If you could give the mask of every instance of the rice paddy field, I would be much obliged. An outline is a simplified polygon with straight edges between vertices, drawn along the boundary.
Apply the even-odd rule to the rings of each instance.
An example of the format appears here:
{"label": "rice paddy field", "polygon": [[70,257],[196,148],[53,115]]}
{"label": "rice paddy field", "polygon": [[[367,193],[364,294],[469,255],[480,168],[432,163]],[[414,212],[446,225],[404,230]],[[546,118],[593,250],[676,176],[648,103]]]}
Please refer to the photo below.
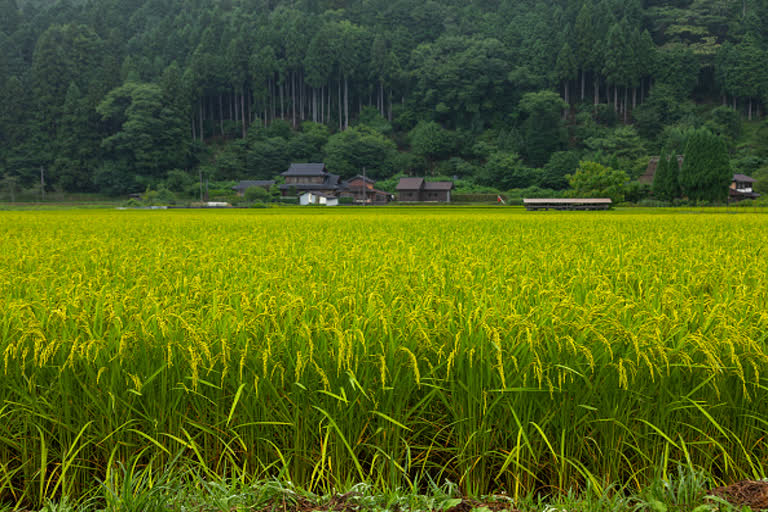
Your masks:
{"label": "rice paddy field", "polygon": [[90,211],[0,212],[0,503],[39,506],[49,500],[88,495],[97,485],[140,470],[150,480],[171,464],[193,469],[210,480],[275,478],[321,492],[364,482],[376,489],[423,489],[431,483],[453,482],[464,495],[588,492],[602,493],[615,484],[635,490],[682,468],[700,471],[716,483],[765,478],[768,461],[768,215],[719,213],[527,213],[515,209],[427,208],[349,209],[232,211]]}

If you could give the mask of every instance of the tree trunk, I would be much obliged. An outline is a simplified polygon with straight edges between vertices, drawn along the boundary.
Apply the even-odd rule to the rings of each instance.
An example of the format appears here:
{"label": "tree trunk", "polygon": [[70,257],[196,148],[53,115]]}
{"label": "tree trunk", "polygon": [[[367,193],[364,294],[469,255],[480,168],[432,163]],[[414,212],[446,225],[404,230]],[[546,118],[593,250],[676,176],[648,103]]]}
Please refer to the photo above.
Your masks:
{"label": "tree trunk", "polygon": [[390,86],[389,93],[389,100],[388,119],[391,123],[392,121],[392,90]]}
{"label": "tree trunk", "polygon": [[316,91],[313,87],[312,90],[312,120],[313,122],[317,122],[316,115]]}
{"label": "tree trunk", "polygon": [[637,87],[633,87],[633,93],[632,106],[633,112],[637,105]]}
{"label": "tree trunk", "polygon": [[247,131],[245,112],[245,94],[241,94],[240,98],[241,98],[240,106],[241,110],[241,116],[240,114],[241,122],[242,134],[242,138],[246,138],[246,129]]}
{"label": "tree trunk", "polygon": [[253,99],[253,95],[252,91],[248,90],[248,97],[247,95],[248,100],[246,103],[247,108],[248,120],[248,125],[249,125],[255,121],[255,114],[253,115],[253,119],[252,117]]}
{"label": "tree trunk", "polygon": [[585,74],[584,70],[580,70],[581,76],[581,100],[583,101],[585,98]]}
{"label": "tree trunk", "polygon": [[291,72],[290,75],[291,99],[292,109],[292,125],[295,129],[296,125],[296,101],[295,72]]}
{"label": "tree trunk", "polygon": [[285,119],[284,106],[285,85],[285,81],[284,81],[278,85],[280,97],[279,96],[280,108],[280,115],[281,119]]}
{"label": "tree trunk", "polygon": [[342,100],[341,93],[342,85],[341,80],[339,80],[337,90],[338,111],[339,123],[339,131],[343,130],[343,125],[342,104]]}
{"label": "tree trunk", "polygon": [[344,81],[344,129],[347,129],[349,126],[349,106],[348,83],[348,79],[345,74]]}
{"label": "tree trunk", "polygon": [[305,111],[305,85],[303,81],[303,77],[301,73],[299,75],[299,120],[303,122],[306,118]]}
{"label": "tree trunk", "polygon": [[224,134],[224,126],[223,119],[224,121],[223,110],[223,94],[219,94],[219,107],[220,135],[223,136]]}
{"label": "tree trunk", "polygon": [[624,124],[627,124],[628,120],[627,116],[628,110],[628,88],[629,87],[625,86],[624,94],[623,115],[623,120]]}
{"label": "tree trunk", "polygon": [[271,120],[274,120],[276,117],[276,103],[277,93],[275,87],[274,77],[270,80],[271,86],[270,102],[271,106]]}
{"label": "tree trunk", "polygon": [[196,127],[196,120],[194,114],[192,117],[191,129],[192,127],[192,141],[197,140]]}
{"label": "tree trunk", "polygon": [[564,98],[566,103],[570,106],[569,89],[569,81],[565,79],[564,86]]}
{"label": "tree trunk", "polygon": [[386,116],[386,102],[385,89],[382,81],[380,88],[381,104],[382,110],[381,108],[382,116]]}
{"label": "tree trunk", "polygon": [[594,85],[594,101],[593,103],[596,107],[599,103],[599,93],[600,87],[599,82],[599,78],[597,74],[595,74],[593,87]]}
{"label": "tree trunk", "polygon": [[749,98],[748,103],[748,120],[751,121],[752,119],[752,98]]}
{"label": "tree trunk", "polygon": [[200,141],[203,142],[204,140],[204,124],[203,126],[204,118],[204,113],[203,104],[202,100],[199,104],[199,111],[200,131],[199,129],[200,137]]}

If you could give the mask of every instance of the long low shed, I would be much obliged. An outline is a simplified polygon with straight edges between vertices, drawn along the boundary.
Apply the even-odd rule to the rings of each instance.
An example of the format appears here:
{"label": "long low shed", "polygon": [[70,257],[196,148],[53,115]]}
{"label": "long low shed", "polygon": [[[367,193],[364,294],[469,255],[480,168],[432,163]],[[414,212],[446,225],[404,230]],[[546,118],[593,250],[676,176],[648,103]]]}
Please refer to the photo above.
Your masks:
{"label": "long low shed", "polygon": [[611,208],[612,203],[611,198],[533,198],[531,199],[523,199],[523,203],[527,210],[531,211],[552,209],[555,210],[607,210]]}

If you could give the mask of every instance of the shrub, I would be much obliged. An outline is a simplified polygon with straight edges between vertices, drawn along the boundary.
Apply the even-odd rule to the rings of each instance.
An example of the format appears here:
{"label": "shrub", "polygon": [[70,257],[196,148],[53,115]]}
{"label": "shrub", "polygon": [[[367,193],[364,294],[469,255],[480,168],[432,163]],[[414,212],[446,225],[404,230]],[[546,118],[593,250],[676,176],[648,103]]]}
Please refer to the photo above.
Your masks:
{"label": "shrub", "polygon": [[270,193],[264,188],[260,186],[253,186],[247,188],[244,193],[244,197],[246,201],[251,202],[255,202],[257,201],[262,202],[267,201],[270,197]]}

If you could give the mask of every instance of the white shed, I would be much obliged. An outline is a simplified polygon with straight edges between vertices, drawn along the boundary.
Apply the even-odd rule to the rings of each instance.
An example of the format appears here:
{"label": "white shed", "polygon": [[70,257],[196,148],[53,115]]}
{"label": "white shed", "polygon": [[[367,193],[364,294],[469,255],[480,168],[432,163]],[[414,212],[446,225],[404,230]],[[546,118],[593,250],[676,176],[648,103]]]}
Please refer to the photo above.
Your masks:
{"label": "white shed", "polygon": [[316,204],[328,206],[338,206],[338,198],[320,193],[312,192],[305,192],[299,196],[299,204],[303,206],[310,205],[316,205]]}

